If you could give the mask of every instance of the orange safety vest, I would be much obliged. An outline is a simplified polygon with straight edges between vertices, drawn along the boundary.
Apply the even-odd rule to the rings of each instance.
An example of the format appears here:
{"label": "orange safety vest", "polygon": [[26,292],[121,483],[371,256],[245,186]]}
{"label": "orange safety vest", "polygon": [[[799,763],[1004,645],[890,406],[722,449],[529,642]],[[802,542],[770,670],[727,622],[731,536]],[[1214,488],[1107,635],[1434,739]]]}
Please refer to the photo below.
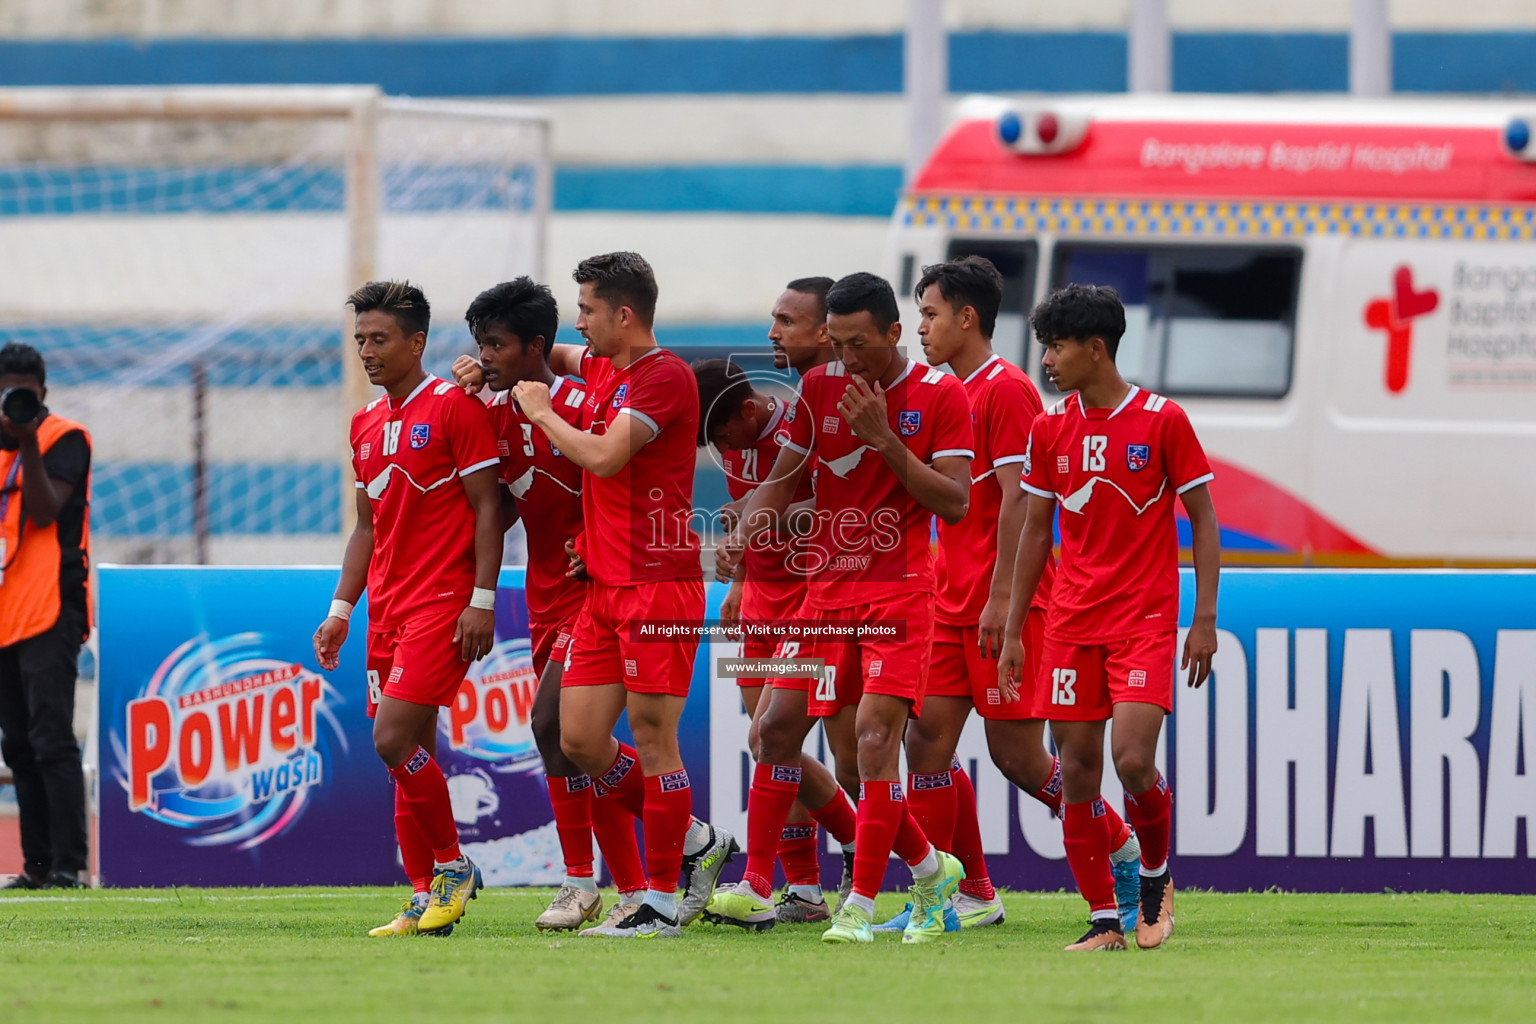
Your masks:
{"label": "orange safety vest", "polygon": [[[20,489],[22,472],[18,466],[13,494],[0,527],[0,535],[4,540],[6,564],[0,588],[0,648],[48,631],[57,623],[61,609],[60,579],[62,556],[56,522],[40,530],[33,521],[24,521]],[[61,436],[78,429],[90,445],[90,435],[77,423],[50,413],[38,427],[37,442],[44,455]],[[82,524],[81,553],[89,566],[89,475],[82,485],[87,487],[85,512]],[[10,476],[13,463],[21,458],[20,452],[0,449],[0,483]],[[90,597],[87,583],[88,623],[90,616]]]}

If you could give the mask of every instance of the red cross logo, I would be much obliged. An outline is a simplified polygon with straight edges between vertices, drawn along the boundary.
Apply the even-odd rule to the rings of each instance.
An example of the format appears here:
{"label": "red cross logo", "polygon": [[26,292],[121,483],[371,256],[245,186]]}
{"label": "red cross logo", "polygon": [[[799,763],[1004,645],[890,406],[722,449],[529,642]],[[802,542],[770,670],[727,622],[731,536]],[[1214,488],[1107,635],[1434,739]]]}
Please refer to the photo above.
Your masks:
{"label": "red cross logo", "polygon": [[1412,321],[1434,311],[1438,305],[1438,293],[1432,288],[1414,291],[1411,268],[1402,264],[1396,268],[1393,277],[1393,293],[1391,297],[1374,299],[1365,306],[1364,317],[1367,327],[1387,332],[1387,353],[1385,367],[1385,386],[1391,394],[1400,394],[1408,385],[1411,355]]}

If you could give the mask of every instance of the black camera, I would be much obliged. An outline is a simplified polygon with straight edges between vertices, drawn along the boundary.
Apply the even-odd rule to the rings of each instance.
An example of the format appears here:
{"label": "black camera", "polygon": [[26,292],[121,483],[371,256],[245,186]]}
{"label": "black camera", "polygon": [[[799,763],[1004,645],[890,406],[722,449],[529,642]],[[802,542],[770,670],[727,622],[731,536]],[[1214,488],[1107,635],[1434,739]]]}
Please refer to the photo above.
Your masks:
{"label": "black camera", "polygon": [[0,413],[7,419],[19,425],[30,424],[39,417],[42,405],[41,400],[34,390],[24,387],[13,387],[0,391]]}

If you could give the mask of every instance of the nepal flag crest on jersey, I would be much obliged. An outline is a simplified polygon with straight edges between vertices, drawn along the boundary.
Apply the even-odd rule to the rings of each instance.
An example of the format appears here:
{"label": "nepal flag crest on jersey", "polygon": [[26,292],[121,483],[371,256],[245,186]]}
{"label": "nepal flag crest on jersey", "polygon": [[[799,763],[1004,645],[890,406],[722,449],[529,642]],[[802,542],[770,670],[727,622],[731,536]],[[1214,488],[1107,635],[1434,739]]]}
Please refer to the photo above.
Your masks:
{"label": "nepal flag crest on jersey", "polygon": [[1145,445],[1129,444],[1126,455],[1128,470],[1133,471],[1139,471],[1147,467],[1150,461],[1150,446]]}
{"label": "nepal flag crest on jersey", "polygon": [[425,448],[429,442],[430,432],[429,424],[423,423],[412,424],[409,438],[410,448],[417,450]]}
{"label": "nepal flag crest on jersey", "polygon": [[613,395],[611,403],[611,408],[618,409],[623,405],[627,396],[627,382],[619,384]]}
{"label": "nepal flag crest on jersey", "polygon": [[921,427],[922,415],[921,411],[911,410],[903,410],[898,413],[898,423],[901,436],[910,437],[916,434]]}

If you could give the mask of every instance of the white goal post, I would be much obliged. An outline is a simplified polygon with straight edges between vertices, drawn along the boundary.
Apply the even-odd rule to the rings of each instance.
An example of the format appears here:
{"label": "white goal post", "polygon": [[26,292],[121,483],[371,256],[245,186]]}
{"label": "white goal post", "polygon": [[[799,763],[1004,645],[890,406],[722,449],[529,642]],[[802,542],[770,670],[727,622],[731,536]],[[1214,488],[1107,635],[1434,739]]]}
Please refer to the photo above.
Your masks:
{"label": "white goal post", "polygon": [[373,396],[356,359],[342,302],[355,285],[380,277],[406,277],[423,286],[435,308],[428,360],[440,370],[468,345],[461,314],[476,291],[518,273],[543,278],[551,187],[549,120],[540,110],[511,104],[396,98],[366,86],[54,88],[0,89],[0,339],[34,343],[49,361],[49,405],[92,429],[97,445],[93,522],[98,561],[334,562],[354,507],[345,439],[347,416]]}

